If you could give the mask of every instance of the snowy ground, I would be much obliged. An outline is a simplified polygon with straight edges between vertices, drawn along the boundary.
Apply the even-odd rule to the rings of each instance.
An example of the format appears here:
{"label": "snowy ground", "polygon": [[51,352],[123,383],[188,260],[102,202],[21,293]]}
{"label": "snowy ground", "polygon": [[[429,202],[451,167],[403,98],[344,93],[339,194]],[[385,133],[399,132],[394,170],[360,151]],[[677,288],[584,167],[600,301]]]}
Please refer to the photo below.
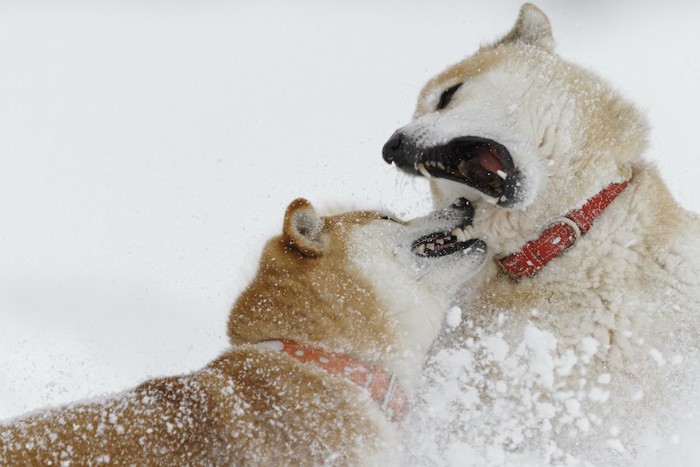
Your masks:
{"label": "snowy ground", "polygon": [[[330,209],[381,206],[411,217],[430,209],[424,183],[399,176],[381,161],[381,146],[395,128],[409,120],[418,90],[431,75],[509,29],[522,2],[433,1],[429,2],[289,2],[250,4],[239,2],[80,2],[0,1],[0,420],[46,404],[56,404],[129,387],[149,376],[185,372],[203,365],[226,346],[225,323],[229,306],[252,275],[263,241],[279,231],[285,206],[300,195]],[[700,117],[700,61],[700,4],[688,2],[581,2],[548,0],[537,3],[550,15],[561,55],[598,71],[648,112],[653,128],[651,158],[657,161],[675,196],[689,209],[700,212],[696,139]]]}

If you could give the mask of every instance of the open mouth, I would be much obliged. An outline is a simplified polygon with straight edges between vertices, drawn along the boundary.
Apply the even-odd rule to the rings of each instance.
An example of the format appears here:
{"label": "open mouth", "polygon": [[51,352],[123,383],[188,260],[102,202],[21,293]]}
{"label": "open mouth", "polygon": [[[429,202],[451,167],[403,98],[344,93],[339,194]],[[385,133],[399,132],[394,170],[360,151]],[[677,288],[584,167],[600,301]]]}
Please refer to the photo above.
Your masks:
{"label": "open mouth", "polygon": [[511,155],[505,146],[493,140],[475,136],[457,137],[444,144],[430,147],[420,147],[402,133],[397,131],[385,144],[382,151],[384,160],[388,163],[394,163],[402,170],[415,175],[420,174],[428,178],[442,178],[464,184],[473,188],[488,196],[493,202],[506,207],[516,205],[522,199],[521,175],[515,166]]}
{"label": "open mouth", "polygon": [[471,226],[455,227],[451,232],[435,232],[421,237],[412,244],[411,249],[414,254],[420,257],[431,258],[447,256],[469,248],[473,246],[482,248],[484,251],[487,245],[481,240],[473,237]]}
{"label": "open mouth", "polygon": [[516,201],[519,174],[514,165],[512,157],[506,148],[495,141],[478,137],[468,136],[454,139],[445,144],[425,149],[420,158],[414,165],[414,169],[422,175],[429,178],[433,177],[446,179],[462,183],[474,188],[502,203],[509,204]]}

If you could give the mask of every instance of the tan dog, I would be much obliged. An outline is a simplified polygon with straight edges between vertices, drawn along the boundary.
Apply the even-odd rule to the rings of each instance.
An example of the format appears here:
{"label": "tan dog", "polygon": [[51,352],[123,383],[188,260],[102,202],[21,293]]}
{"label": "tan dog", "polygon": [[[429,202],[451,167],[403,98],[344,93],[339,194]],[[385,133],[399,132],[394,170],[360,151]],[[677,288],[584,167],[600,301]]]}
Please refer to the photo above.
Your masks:
{"label": "tan dog", "polygon": [[405,224],[374,212],[355,212],[321,219],[307,201],[299,199],[290,204],[285,216],[283,235],[267,242],[256,277],[234,306],[229,320],[229,334],[235,346],[201,370],[185,376],[155,379],[108,399],[80,403],[34,414],[0,425],[0,465],[138,464],[159,465],[276,465],[362,464],[383,465],[397,460],[394,444],[395,421],[406,413],[406,392],[410,392],[429,345],[436,337],[451,296],[460,285],[476,272],[485,259],[485,243],[465,236],[464,228],[470,224],[474,209],[464,200],[429,216]]}
{"label": "tan dog", "polygon": [[[466,287],[479,290],[466,296],[463,335],[451,360],[461,362],[461,395],[445,382],[445,394],[434,396],[450,409],[436,424],[451,427],[442,442],[464,442],[489,454],[534,453],[548,463],[560,464],[570,454],[601,465],[635,465],[648,460],[656,445],[672,444],[674,429],[673,403],[687,413],[687,394],[700,372],[697,363],[700,350],[700,219],[675,203],[654,165],[645,160],[647,123],[640,111],[596,75],[558,56],[549,20],[535,5],[525,4],[511,32],[431,79],[421,92],[413,120],[398,130],[384,147],[384,158],[407,172],[431,178],[431,188],[438,207],[458,196],[468,196],[476,202],[474,233],[488,242],[491,261]],[[477,389],[481,398],[470,396]]]}

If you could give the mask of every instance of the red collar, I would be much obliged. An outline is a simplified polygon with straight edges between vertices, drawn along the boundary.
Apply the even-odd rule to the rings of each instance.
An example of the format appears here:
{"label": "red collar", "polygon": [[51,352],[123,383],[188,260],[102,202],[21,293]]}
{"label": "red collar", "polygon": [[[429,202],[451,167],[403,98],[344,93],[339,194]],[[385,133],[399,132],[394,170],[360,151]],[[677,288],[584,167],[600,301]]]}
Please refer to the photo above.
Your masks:
{"label": "red collar", "polygon": [[547,263],[573,245],[580,236],[587,233],[595,220],[605,209],[628,185],[630,180],[619,183],[613,183],[591,198],[580,208],[571,211],[563,217],[559,218],[536,239],[526,243],[520,251],[500,259],[498,261],[504,271],[516,282],[525,277],[531,277],[545,267]]}
{"label": "red collar", "polygon": [[360,361],[347,355],[331,352],[327,352],[321,349],[302,345],[294,340],[269,340],[260,342],[256,345],[269,349],[284,352],[299,361],[305,363],[310,363],[323,369],[328,373],[346,378],[361,387],[369,391],[370,397],[381,405],[382,410],[389,415],[393,421],[398,422],[404,419],[407,414],[408,404],[408,399],[405,391],[398,383],[396,376],[377,366],[367,365]]}

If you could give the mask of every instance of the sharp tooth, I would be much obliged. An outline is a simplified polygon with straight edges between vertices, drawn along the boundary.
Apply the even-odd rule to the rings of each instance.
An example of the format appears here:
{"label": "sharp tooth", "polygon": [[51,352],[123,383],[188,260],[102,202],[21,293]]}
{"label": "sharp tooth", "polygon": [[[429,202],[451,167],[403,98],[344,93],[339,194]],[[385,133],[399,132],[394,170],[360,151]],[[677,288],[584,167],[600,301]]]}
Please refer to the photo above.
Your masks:
{"label": "sharp tooth", "polygon": [[423,255],[425,251],[425,244],[420,244],[414,249],[414,253],[416,253],[420,255]]}
{"label": "sharp tooth", "polygon": [[468,165],[466,161],[461,161],[457,167],[458,171],[464,176],[467,176],[469,173]]}
{"label": "sharp tooth", "polygon": [[462,230],[466,238],[464,240],[469,239],[474,237],[474,230],[472,226],[464,226]]}
{"label": "sharp tooth", "polygon": [[437,162],[437,167],[442,170],[445,170],[445,165],[443,163],[439,162]]}
{"label": "sharp tooth", "polygon": [[437,243],[439,245],[443,245],[444,243],[444,239],[436,239],[435,243]]}
{"label": "sharp tooth", "polygon": [[419,163],[416,165],[416,169],[425,177],[428,178],[432,178],[432,176],[430,174],[426,169],[424,164],[423,163]]}
{"label": "sharp tooth", "polygon": [[426,245],[426,249],[429,250],[433,251],[435,247],[434,243],[429,243]]}
{"label": "sharp tooth", "polygon": [[497,170],[497,175],[504,180],[507,178],[507,174],[503,171],[501,170]]}
{"label": "sharp tooth", "polygon": [[467,238],[464,231],[458,227],[453,230],[452,229],[451,235],[452,235],[458,239],[458,241],[463,242],[467,240]]}

